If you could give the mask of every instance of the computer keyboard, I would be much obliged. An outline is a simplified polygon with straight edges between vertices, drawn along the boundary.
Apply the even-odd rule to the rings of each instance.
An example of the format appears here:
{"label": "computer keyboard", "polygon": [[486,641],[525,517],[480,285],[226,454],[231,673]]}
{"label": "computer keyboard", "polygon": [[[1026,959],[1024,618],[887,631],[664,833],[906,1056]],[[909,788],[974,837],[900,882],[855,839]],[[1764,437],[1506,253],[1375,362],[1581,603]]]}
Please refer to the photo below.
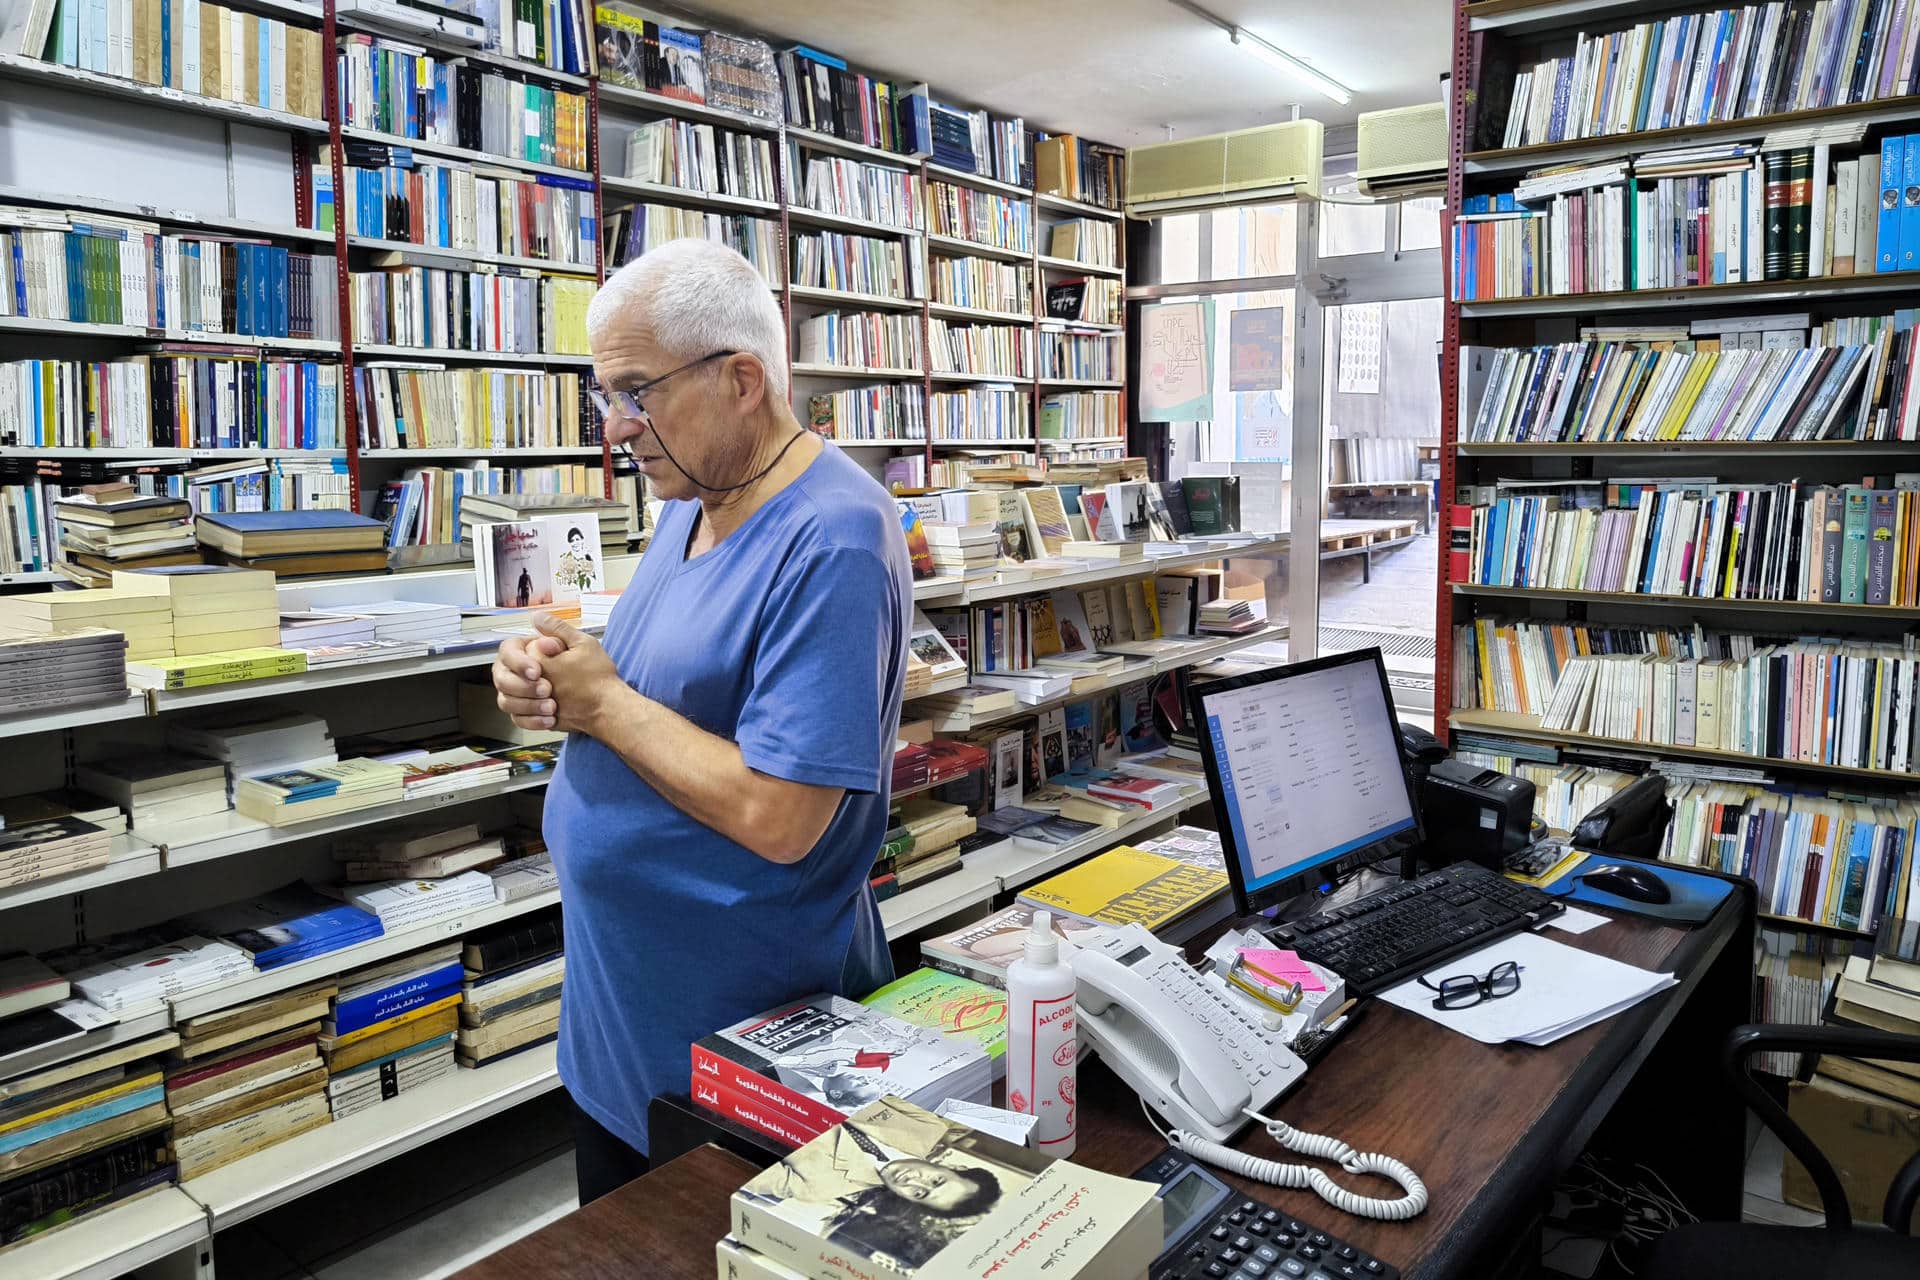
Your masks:
{"label": "computer keyboard", "polygon": [[1265,932],[1278,944],[1341,974],[1351,995],[1373,994],[1411,977],[1430,974],[1439,962],[1475,949],[1496,938],[1526,929],[1565,911],[1564,902],[1473,863],[1460,863],[1312,916],[1280,924]]}

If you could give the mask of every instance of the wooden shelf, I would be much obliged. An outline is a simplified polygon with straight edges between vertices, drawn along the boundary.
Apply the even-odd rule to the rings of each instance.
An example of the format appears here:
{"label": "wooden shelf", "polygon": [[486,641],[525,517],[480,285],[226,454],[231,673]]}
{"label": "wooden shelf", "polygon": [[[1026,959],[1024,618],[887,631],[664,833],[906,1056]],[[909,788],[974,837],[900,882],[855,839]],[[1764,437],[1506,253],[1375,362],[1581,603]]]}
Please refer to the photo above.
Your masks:
{"label": "wooden shelf", "polygon": [[598,97],[602,111],[610,109],[621,113],[630,108],[657,114],[688,118],[756,132],[777,133],[780,128],[778,123],[700,103],[694,103],[641,89],[614,83],[603,78],[598,81]]}
{"label": "wooden shelf", "polygon": [[1778,113],[1700,125],[1690,125],[1467,153],[1463,159],[1463,172],[1470,177],[1516,173],[1539,167],[1568,164],[1617,156],[1625,152],[1642,152],[1669,149],[1735,138],[1754,137],[1789,128],[1826,123],[1864,124],[1870,127],[1908,122],[1920,117],[1920,94],[1844,105]]}
{"label": "wooden shelf", "polygon": [[1018,325],[1031,325],[1035,318],[1032,314],[1003,312],[988,309],[936,302],[929,302],[926,307],[932,315],[948,319],[956,319]]}
{"label": "wooden shelf", "polygon": [[1582,733],[1541,729],[1538,716],[1478,709],[1455,709],[1448,713],[1449,727],[1456,731],[1488,733],[1561,746],[1586,747],[1618,754],[1629,754],[1655,759],[1665,757],[1697,760],[1739,766],[1761,772],[1784,769],[1861,780],[1891,787],[1912,787],[1915,775],[1891,770],[1863,769],[1753,755],[1711,748],[1687,747],[1602,737]]}
{"label": "wooden shelf", "polygon": [[1452,584],[1452,592],[1457,596],[1515,600],[1535,599],[1565,603],[1585,603],[1673,608],[1691,611],[1732,610],[1891,620],[1920,619],[1920,607],[1849,605],[1819,602],[1735,599],[1639,593],[1591,591],[1527,587],[1511,587],[1476,584]]}
{"label": "wooden shelf", "polygon": [[777,214],[781,205],[777,202],[704,191],[604,174],[600,182],[604,192],[696,207],[761,214]]}
{"label": "wooden shelf", "polygon": [[1469,457],[1573,457],[1593,455],[1723,454],[1787,455],[1812,457],[1831,456],[1886,456],[1920,451],[1920,441],[1735,441],[1641,441],[1554,443],[1466,442],[1456,445],[1459,455]]}
{"label": "wooden shelf", "polygon": [[818,302],[835,306],[850,305],[909,311],[920,310],[923,305],[921,300],[794,284],[789,286],[788,291],[791,298],[797,301]]}
{"label": "wooden shelf", "polygon": [[1030,251],[982,243],[963,238],[939,234],[929,233],[927,238],[930,249],[944,251],[950,256],[972,256],[1014,263],[1031,263],[1035,257]]}
{"label": "wooden shelf", "polygon": [[1908,293],[1920,288],[1920,271],[1828,276],[1799,280],[1689,286],[1670,288],[1456,302],[1463,319],[1539,315],[1576,315],[1605,312],[1662,310],[1753,303],[1792,303],[1803,306],[1831,297]]}

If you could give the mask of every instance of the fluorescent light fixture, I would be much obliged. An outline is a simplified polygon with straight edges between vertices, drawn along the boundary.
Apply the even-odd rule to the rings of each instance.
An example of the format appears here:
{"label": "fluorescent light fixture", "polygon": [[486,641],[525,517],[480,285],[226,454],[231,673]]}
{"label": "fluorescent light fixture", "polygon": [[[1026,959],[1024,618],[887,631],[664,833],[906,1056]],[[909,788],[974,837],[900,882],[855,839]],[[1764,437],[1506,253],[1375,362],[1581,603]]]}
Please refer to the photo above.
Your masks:
{"label": "fluorescent light fixture", "polygon": [[1309,64],[1249,31],[1229,26],[1228,31],[1230,41],[1238,47],[1278,70],[1304,80],[1316,90],[1337,103],[1344,105],[1351,102],[1352,94],[1349,89],[1314,68]]}

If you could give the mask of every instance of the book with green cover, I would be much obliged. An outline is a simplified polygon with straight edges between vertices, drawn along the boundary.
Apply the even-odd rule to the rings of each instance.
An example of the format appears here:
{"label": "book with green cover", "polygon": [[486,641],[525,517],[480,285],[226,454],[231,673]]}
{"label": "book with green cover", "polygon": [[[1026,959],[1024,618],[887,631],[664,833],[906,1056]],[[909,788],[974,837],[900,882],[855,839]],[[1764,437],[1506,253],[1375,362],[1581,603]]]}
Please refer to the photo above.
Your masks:
{"label": "book with green cover", "polygon": [[1002,1073],[1006,1043],[1007,993],[965,977],[922,967],[866,996],[860,1003],[915,1026],[938,1031],[953,1039],[979,1046],[993,1062],[996,1077]]}
{"label": "book with green cover", "polygon": [[1849,485],[1844,492],[1844,516],[1842,554],[1840,578],[1840,604],[1860,604],[1865,602],[1870,521],[1869,491],[1861,487]]}

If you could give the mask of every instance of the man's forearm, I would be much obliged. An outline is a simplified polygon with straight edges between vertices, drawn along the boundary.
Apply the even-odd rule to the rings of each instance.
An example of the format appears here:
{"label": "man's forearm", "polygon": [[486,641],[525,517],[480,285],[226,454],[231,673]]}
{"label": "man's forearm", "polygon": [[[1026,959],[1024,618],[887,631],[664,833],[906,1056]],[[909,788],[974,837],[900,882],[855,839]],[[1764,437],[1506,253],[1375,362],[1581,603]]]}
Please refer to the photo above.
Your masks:
{"label": "man's forearm", "polygon": [[816,827],[805,807],[791,804],[793,784],[783,784],[751,770],[737,745],[707,731],[663,705],[622,684],[595,708],[586,732],[614,752],[637,775],[682,812],[766,859],[787,864],[805,856],[826,826],[824,820]]}

